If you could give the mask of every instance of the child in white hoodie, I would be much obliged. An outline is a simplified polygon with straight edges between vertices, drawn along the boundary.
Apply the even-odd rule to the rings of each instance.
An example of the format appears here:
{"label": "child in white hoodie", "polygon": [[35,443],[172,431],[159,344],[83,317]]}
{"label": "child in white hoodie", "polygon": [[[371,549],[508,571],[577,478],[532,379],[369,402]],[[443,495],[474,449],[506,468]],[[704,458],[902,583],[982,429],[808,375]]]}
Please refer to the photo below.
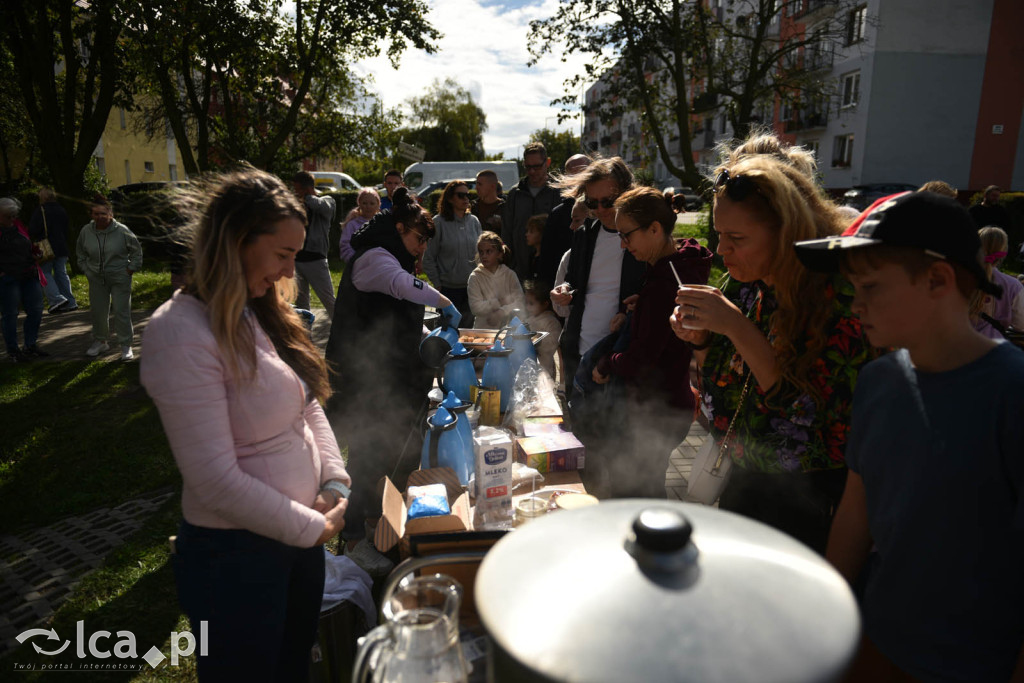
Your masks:
{"label": "child in white hoodie", "polygon": [[485,230],[477,240],[477,266],[469,276],[467,285],[470,308],[476,319],[477,328],[496,329],[505,324],[512,314],[512,310],[519,309],[525,316],[525,302],[523,290],[514,271],[504,265],[504,261],[511,256],[510,249],[506,246],[499,235]]}

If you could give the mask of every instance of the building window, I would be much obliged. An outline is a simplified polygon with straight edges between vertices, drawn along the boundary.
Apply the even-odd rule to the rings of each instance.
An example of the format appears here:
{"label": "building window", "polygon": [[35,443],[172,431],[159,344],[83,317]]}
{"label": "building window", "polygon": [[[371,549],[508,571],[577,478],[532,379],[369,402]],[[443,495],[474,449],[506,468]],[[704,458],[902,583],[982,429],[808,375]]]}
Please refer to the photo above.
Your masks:
{"label": "building window", "polygon": [[178,180],[176,164],[169,164],[169,179],[173,181]]}
{"label": "building window", "polygon": [[119,108],[119,123],[121,131],[126,129],[126,114],[124,108]]}
{"label": "building window", "polygon": [[814,156],[815,160],[820,163],[820,142],[817,140],[809,140],[803,142],[803,147]]}
{"label": "building window", "polygon": [[125,184],[128,184],[132,182],[131,175],[131,169],[130,160],[125,160],[124,162],[125,180]]}
{"label": "building window", "polygon": [[857,71],[846,74],[842,77],[841,91],[842,97],[842,108],[855,107],[859,100],[859,91],[860,73]]}
{"label": "building window", "polygon": [[867,5],[861,5],[848,13],[847,18],[847,27],[846,44],[849,45],[865,40],[867,12]]}
{"label": "building window", "polygon": [[842,168],[849,167],[852,162],[852,158],[854,139],[854,134],[848,134],[835,137],[833,149],[832,166]]}
{"label": "building window", "polygon": [[144,164],[144,173],[155,173],[154,163],[150,161],[146,161]]}
{"label": "building window", "polygon": [[719,133],[725,135],[727,127],[727,122],[726,115],[723,113],[720,118]]}
{"label": "building window", "polygon": [[95,166],[97,170],[100,174],[106,175],[105,160],[103,157],[94,157]]}

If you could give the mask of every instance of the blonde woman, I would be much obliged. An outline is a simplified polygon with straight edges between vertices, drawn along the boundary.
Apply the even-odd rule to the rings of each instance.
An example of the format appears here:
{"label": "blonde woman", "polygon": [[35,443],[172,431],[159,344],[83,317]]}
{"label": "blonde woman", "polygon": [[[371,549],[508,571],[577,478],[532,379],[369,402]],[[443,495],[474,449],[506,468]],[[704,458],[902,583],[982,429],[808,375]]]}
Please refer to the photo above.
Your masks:
{"label": "blonde woman", "polygon": [[1002,288],[1003,293],[999,298],[978,291],[972,306],[972,312],[975,323],[975,329],[991,339],[1004,339],[1004,333],[981,314],[983,314],[1003,328],[1011,327],[1017,330],[1024,330],[1024,285],[1016,278],[1002,273],[998,268],[1006,257],[1009,243],[1007,233],[999,227],[991,226],[982,228],[979,232],[979,236],[985,256],[985,264],[986,274],[989,280]]}
{"label": "blonde woman", "polygon": [[718,249],[730,276],[719,291],[680,290],[672,323],[677,336],[691,345],[702,372],[702,410],[711,423],[712,436],[719,442],[733,425],[728,450],[733,462],[733,475],[719,502],[720,507],[752,517],[782,530],[823,553],[831,519],[845,485],[845,450],[856,372],[872,357],[858,320],[851,312],[852,291],[842,278],[810,272],[798,261],[793,242],[839,234],[844,224],[834,205],[822,196],[808,172],[814,162],[804,150],[761,140],[758,145],[743,144],[746,153],[733,155],[717,169],[714,184],[714,226],[720,237]]}
{"label": "blonde woman", "polygon": [[250,168],[227,176],[193,199],[192,246],[186,286],[155,312],[144,334],[141,381],[156,404],[183,480],[181,525],[172,559],[180,603],[193,624],[206,623],[210,654],[198,656],[199,680],[305,680],[319,613],[324,576],[323,544],[343,529],[350,480],[321,404],[330,394],[326,366],[282,292],[293,288],[295,256],[305,241],[305,213],[301,204],[276,177]]}

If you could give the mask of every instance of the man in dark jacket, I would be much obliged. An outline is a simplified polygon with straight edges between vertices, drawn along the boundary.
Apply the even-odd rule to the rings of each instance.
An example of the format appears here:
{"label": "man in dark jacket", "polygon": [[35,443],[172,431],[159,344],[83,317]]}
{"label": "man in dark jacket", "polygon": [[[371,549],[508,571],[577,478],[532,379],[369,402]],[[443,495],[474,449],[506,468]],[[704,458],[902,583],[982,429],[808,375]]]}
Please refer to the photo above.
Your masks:
{"label": "man in dark jacket", "polygon": [[292,176],[293,189],[305,207],[308,219],[306,230],[306,238],[302,249],[295,257],[295,280],[298,291],[295,304],[298,309],[309,309],[310,303],[309,288],[313,288],[327,312],[328,317],[332,318],[335,305],[334,287],[327,259],[329,247],[329,232],[335,216],[335,200],[330,197],[321,197],[315,188],[315,179],[309,172],[301,171]]}
{"label": "man in dark jacket", "polygon": [[39,206],[34,212],[30,220],[29,232],[33,241],[48,239],[55,255],[55,259],[40,264],[46,280],[44,291],[49,304],[48,310],[50,314],[76,310],[78,305],[72,292],[70,280],[66,268],[69,256],[68,245],[69,220],[66,211],[56,200],[56,196],[52,188],[44,187],[39,190]]}
{"label": "man in dark jacket", "polygon": [[[572,212],[576,199],[570,196],[563,199],[548,215],[543,234],[538,269],[538,278],[543,281],[555,285],[555,276],[562,257],[571,246],[573,231],[570,227],[572,219]],[[569,158],[564,165],[564,173],[566,177],[572,176],[588,166],[592,160],[584,154],[578,154]]]}
{"label": "man in dark jacket", "polygon": [[523,158],[526,175],[507,195],[502,214],[502,239],[512,250],[512,263],[506,264],[514,270],[521,281],[529,277],[531,250],[526,241],[526,224],[529,218],[535,215],[548,213],[561,202],[561,198],[557,190],[551,186],[548,174],[550,163],[545,146],[539,142],[532,142],[525,147]]}

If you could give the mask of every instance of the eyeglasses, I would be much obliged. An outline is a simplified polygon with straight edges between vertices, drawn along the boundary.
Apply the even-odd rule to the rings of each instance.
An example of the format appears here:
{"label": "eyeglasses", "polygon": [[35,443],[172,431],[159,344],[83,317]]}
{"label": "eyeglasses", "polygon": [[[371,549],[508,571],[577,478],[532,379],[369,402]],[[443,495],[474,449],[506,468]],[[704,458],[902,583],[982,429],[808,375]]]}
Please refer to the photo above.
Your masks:
{"label": "eyeglasses", "polygon": [[456,192],[455,191],[454,196],[460,199],[468,199],[469,195],[469,193],[465,191],[460,191],[462,192]]}
{"label": "eyeglasses", "polygon": [[544,168],[546,162],[542,162],[537,164],[529,164],[524,162],[524,166],[527,171],[535,171]]}
{"label": "eyeglasses", "polygon": [[605,209],[612,209],[619,195],[615,195],[615,196],[598,199],[586,199],[584,203],[589,210],[596,210],[600,206]]}
{"label": "eyeglasses", "polygon": [[417,236],[418,244],[422,245],[427,243],[430,238],[419,231],[415,230],[409,230]]}
{"label": "eyeglasses", "polygon": [[628,245],[630,242],[631,236],[636,232],[650,226],[642,226],[626,232],[622,232],[620,231],[618,235],[621,241]]}
{"label": "eyeglasses", "polygon": [[715,194],[718,194],[723,188],[730,200],[736,202],[742,202],[753,193],[762,194],[759,187],[751,178],[741,175],[731,176],[728,170],[724,170],[720,172],[715,181],[713,187]]}

